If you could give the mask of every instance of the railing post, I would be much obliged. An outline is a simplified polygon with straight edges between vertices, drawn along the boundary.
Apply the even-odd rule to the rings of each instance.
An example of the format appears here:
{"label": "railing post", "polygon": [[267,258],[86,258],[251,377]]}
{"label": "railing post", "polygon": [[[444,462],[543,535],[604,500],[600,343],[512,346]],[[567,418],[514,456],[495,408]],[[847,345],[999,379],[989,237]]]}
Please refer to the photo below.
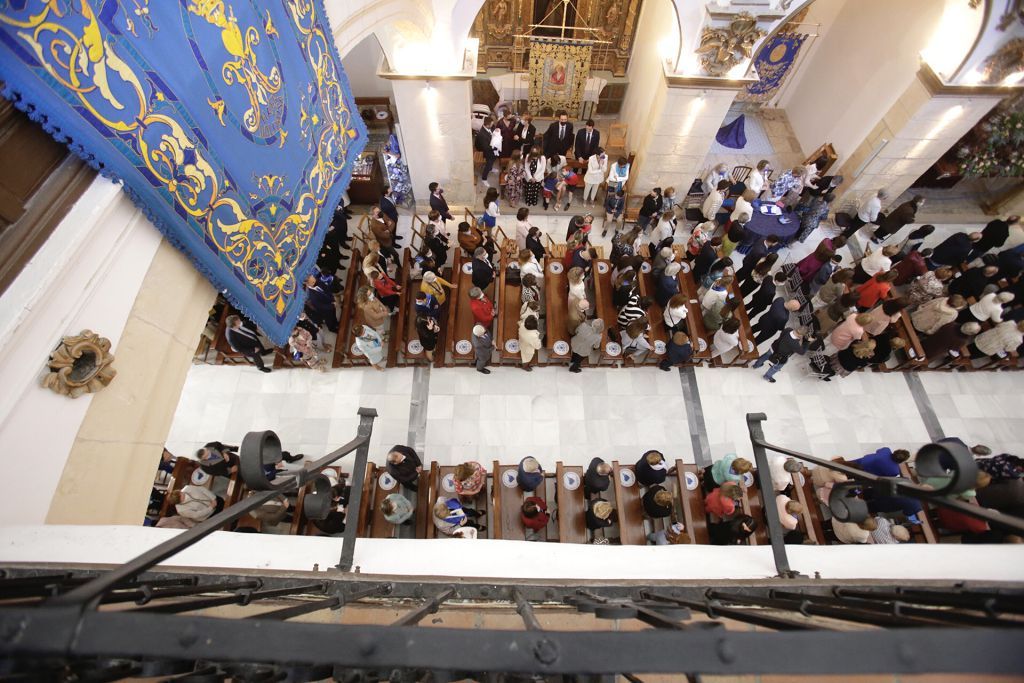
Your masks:
{"label": "railing post", "polygon": [[360,417],[360,421],[357,433],[357,438],[366,438],[358,448],[353,468],[352,489],[348,504],[348,510],[346,516],[346,525],[343,537],[342,551],[338,568],[344,572],[350,571],[353,563],[354,551],[358,530],[358,512],[361,508],[362,492],[374,419],[377,417],[377,411],[372,408],[361,407],[357,412]]}
{"label": "railing post", "polygon": [[764,413],[748,413],[746,417],[756,465],[756,480],[761,493],[771,546],[778,577],[791,578],[800,575],[790,568],[783,538],[784,532],[778,516],[778,510],[775,504],[775,488],[771,476],[761,422],[767,418]]}

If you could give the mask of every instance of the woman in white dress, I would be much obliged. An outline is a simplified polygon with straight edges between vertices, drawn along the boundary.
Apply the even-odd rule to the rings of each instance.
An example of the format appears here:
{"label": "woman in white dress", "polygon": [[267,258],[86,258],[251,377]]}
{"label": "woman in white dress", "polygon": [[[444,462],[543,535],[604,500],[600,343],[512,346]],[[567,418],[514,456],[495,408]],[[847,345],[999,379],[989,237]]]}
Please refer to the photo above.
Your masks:
{"label": "woman in white dress", "polygon": [[385,355],[382,337],[375,329],[366,325],[363,325],[359,334],[355,339],[355,346],[367,359],[371,366],[376,370],[383,371],[385,364]]}
{"label": "woman in white dress", "polygon": [[599,186],[604,180],[608,172],[608,159],[607,155],[602,148],[598,148],[597,153],[589,157],[587,164],[587,170],[584,176],[584,206],[594,206]]}

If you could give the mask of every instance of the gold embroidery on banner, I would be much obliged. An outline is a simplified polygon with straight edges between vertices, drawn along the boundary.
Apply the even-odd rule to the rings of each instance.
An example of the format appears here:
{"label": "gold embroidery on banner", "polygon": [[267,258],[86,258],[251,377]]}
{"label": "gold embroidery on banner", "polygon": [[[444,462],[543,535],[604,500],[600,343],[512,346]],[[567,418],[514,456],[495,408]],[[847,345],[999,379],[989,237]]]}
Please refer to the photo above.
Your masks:
{"label": "gold embroidery on banner", "polygon": [[[86,21],[79,34],[49,18],[63,16],[52,2],[23,22],[0,14],[0,21],[19,29],[18,34],[48,74],[76,96],[81,104],[115,136],[137,149],[145,166],[173,199],[205,231],[220,252],[280,317],[286,309],[286,299],[296,292],[295,267],[307,247],[329,188],[344,166],[348,144],[356,137],[352,113],[346,106],[328,39],[318,25],[313,3],[308,0],[290,0],[287,5],[301,46],[315,79],[317,113],[309,112],[316,123],[302,130],[316,154],[291,208],[276,226],[249,215],[236,198],[224,194],[230,183],[207,159],[207,150],[200,147],[190,128],[178,121],[164,94],[138,75],[115,53],[114,44],[96,18],[90,0],[77,0],[79,15]],[[259,73],[252,48],[260,39],[251,26],[244,40],[232,17],[225,17],[220,0],[198,0],[191,6],[222,28],[225,47],[240,59],[230,63],[234,75],[250,79],[243,84],[250,93],[250,102],[280,89],[280,75],[275,67],[269,76]],[[207,100],[219,117],[224,103]],[[266,30],[277,33],[267,17]],[[153,89],[149,98],[143,81]],[[110,83],[116,84],[117,97]]]}
{"label": "gold embroidery on banner", "polygon": [[548,116],[561,109],[565,109],[572,116],[578,115],[590,70],[592,46],[539,40],[532,40],[530,47],[530,68],[529,109],[537,115]]}

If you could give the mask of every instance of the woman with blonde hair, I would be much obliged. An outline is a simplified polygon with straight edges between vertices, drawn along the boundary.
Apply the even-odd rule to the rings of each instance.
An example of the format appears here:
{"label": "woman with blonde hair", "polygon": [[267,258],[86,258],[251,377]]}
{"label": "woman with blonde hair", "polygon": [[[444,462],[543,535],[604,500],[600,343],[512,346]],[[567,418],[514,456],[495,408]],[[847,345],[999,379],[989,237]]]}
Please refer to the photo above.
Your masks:
{"label": "woman with blonde hair", "polygon": [[326,370],[326,360],[320,356],[318,350],[315,345],[311,334],[308,330],[301,326],[296,326],[293,331],[288,341],[289,348],[293,355],[306,364],[309,368],[316,369],[322,372]]}
{"label": "woman with blonde hair", "polygon": [[538,282],[538,285],[542,283],[544,276],[544,272],[532,250],[523,248],[519,251],[517,260],[519,265],[521,277],[530,274],[534,275]]}
{"label": "woman with blonde hair", "polygon": [[646,334],[649,328],[649,324],[646,318],[640,318],[629,323],[625,329],[620,332],[621,342],[623,356],[631,359],[634,363],[639,364],[643,363],[649,353],[653,350]]}
{"label": "woman with blonde hair", "polygon": [[845,377],[855,371],[871,365],[876,348],[876,340],[868,338],[854,343],[850,346],[829,357],[829,374],[823,377],[823,381],[830,381],[833,376]]}
{"label": "woman with blonde hair", "polygon": [[542,346],[541,336],[539,331],[538,318],[534,315],[528,315],[520,320],[518,328],[518,337],[521,359],[521,367],[526,371],[532,371],[531,362],[536,354]]}
{"label": "woman with blonde hair", "polygon": [[709,491],[728,482],[738,483],[742,481],[744,474],[752,471],[753,465],[749,460],[739,457],[734,453],[729,453],[704,469],[703,474],[704,491]]}
{"label": "woman with blonde hair", "polygon": [[380,262],[379,247],[379,243],[375,240],[371,238],[367,243],[367,254],[363,257],[361,266],[363,274],[369,282],[373,282],[373,272],[383,272],[384,266]]}
{"label": "woman with blonde hair", "polygon": [[667,489],[660,485],[656,485],[649,488],[642,498],[642,505],[646,516],[655,519],[669,517],[673,512],[673,496]]}
{"label": "woman with blonde hair", "polygon": [[589,530],[594,531],[612,526],[614,523],[616,515],[613,506],[607,501],[601,498],[587,500],[587,508],[585,514],[586,525]]}
{"label": "woman with blonde hair", "polygon": [[577,265],[569,269],[567,278],[568,284],[568,290],[569,306],[571,307],[574,299],[578,301],[586,298],[585,275],[584,270]]}
{"label": "woman with blonde hair", "polygon": [[375,296],[373,288],[364,285],[359,288],[356,293],[356,305],[361,317],[362,322],[374,328],[380,329],[390,316],[390,310]]}

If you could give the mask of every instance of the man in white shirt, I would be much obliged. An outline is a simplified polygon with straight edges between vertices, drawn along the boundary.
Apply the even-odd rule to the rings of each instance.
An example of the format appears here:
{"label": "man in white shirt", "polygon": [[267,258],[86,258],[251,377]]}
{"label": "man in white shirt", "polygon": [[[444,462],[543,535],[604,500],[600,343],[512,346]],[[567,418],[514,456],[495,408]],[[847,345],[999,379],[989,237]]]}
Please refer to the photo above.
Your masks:
{"label": "man in white shirt", "polygon": [[792,475],[801,471],[802,467],[799,461],[793,458],[778,454],[768,454],[768,460],[769,468],[773,484],[773,487],[776,492],[784,492],[793,482]]}
{"label": "man in white shirt", "polygon": [[862,227],[869,223],[877,223],[879,213],[880,213],[882,202],[887,196],[886,190],[877,190],[879,191],[862,202],[858,208],[857,215],[851,219],[851,224],[841,233],[848,239]]}
{"label": "man in white shirt", "polygon": [[860,523],[848,522],[841,522],[836,519],[832,519],[832,528],[838,541],[845,544],[860,544],[869,543],[871,538],[871,532],[877,528],[877,524],[874,517],[869,517]]}
{"label": "man in white shirt", "polygon": [[746,187],[753,192],[755,198],[759,197],[765,186],[765,173],[769,170],[770,162],[766,160],[762,160],[758,162],[757,166],[748,176],[745,182]]}
{"label": "man in white shirt", "polygon": [[[757,197],[756,193],[748,187],[740,196],[736,198],[735,207],[730,216],[730,220],[744,223],[750,219],[753,215],[752,201]],[[744,215],[746,218],[741,220]]]}

